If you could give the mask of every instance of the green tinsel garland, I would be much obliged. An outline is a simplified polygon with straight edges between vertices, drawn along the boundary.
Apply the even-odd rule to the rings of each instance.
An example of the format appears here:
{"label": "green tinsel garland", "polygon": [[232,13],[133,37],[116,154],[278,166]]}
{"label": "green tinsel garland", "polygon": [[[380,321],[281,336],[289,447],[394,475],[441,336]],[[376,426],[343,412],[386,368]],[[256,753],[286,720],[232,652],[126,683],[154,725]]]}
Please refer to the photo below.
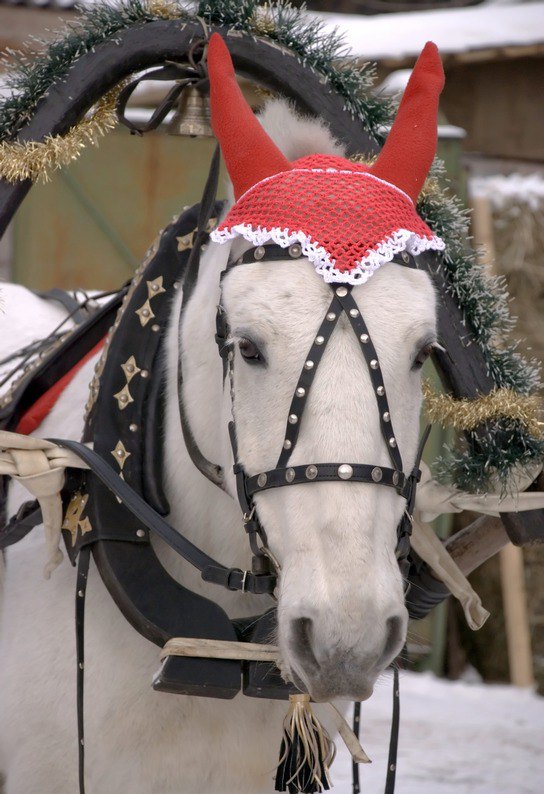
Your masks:
{"label": "green tinsel garland", "polygon": [[[254,35],[265,36],[292,50],[303,64],[311,66],[326,77],[331,85],[344,99],[346,108],[361,121],[363,127],[378,144],[384,139],[379,130],[391,122],[395,111],[389,100],[373,95],[374,69],[368,66],[359,67],[348,60],[349,54],[339,34],[323,32],[323,24],[283,0],[265,4],[249,0],[210,0],[193,4],[193,14],[186,4],[171,3],[178,18],[191,19],[195,13],[212,23],[233,27]],[[488,370],[497,387],[511,388],[523,394],[534,392],[540,384],[538,367],[535,362],[523,360],[508,337],[514,323],[508,311],[508,298],[502,278],[488,277],[468,244],[468,217],[459,200],[447,194],[429,191],[423,195],[418,207],[420,213],[436,234],[446,242],[445,263],[452,293],[463,312],[468,326],[482,350]],[[46,47],[46,53],[38,59],[15,53],[17,68],[9,65],[9,85],[15,92],[0,102],[0,140],[12,139],[33,113],[38,102],[53,84],[64,77],[76,59],[125,28],[163,18],[140,0],[126,0],[118,3],[105,2],[83,9],[79,21]],[[448,450],[448,456],[438,461],[439,475],[466,490],[485,490],[493,473],[503,488],[507,491],[510,469],[514,464],[529,465],[544,459],[544,441],[531,436],[519,422],[502,420],[493,423],[482,432],[470,432],[462,449]],[[438,162],[432,172],[440,174],[441,167]]]}

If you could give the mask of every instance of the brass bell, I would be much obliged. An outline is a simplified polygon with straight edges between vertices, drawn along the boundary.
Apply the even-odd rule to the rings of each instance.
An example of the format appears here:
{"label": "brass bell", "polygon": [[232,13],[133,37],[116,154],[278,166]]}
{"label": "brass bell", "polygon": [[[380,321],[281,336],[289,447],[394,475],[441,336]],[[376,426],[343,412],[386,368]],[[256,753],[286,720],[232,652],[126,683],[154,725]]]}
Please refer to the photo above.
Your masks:
{"label": "brass bell", "polygon": [[210,109],[208,96],[201,93],[197,88],[188,86],[182,93],[176,110],[174,116],[169,124],[167,132],[172,135],[196,137],[213,137],[213,134],[210,121]]}

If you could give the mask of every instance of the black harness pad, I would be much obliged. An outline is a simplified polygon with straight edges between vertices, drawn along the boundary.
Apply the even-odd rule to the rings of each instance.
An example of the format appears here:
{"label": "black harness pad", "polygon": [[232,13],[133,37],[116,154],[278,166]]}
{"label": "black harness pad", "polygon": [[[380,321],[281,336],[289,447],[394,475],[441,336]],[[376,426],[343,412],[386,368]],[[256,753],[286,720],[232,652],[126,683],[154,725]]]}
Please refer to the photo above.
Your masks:
{"label": "black harness pad", "polygon": [[[90,410],[84,440],[93,440],[95,450],[111,463],[116,459],[110,453],[120,443],[126,452],[123,460],[118,456],[124,479],[159,513],[165,515],[170,511],[162,485],[163,440],[164,436],[164,341],[176,288],[182,286],[199,210],[198,204],[186,210],[159,235],[136,272],[114,325],[98,374],[97,391],[94,403]],[[222,203],[216,202],[215,215],[221,212]]]}
{"label": "black harness pad", "polygon": [[[98,365],[95,381],[91,384],[85,440],[93,442],[94,449],[146,502],[163,515],[169,510],[162,486],[164,394],[162,375],[164,368],[164,342],[173,300],[182,284],[200,208],[196,205],[174,220],[160,235],[136,273],[118,314]],[[150,545],[148,528],[127,510],[98,478],[86,472],[72,472],[65,492],[66,516],[63,532],[70,557],[74,563],[80,549],[90,544],[97,567],[112,597],[133,627],[149,640],[161,646],[171,637],[180,636],[236,641],[240,630],[217,604],[183,587],[164,570]],[[154,689],[181,694],[231,698],[246,684],[253,664],[230,660],[168,657],[153,683]],[[251,686],[254,696],[269,696],[270,687]],[[287,697],[289,688],[278,679],[276,697]],[[223,206],[218,203],[215,208],[216,216]]]}

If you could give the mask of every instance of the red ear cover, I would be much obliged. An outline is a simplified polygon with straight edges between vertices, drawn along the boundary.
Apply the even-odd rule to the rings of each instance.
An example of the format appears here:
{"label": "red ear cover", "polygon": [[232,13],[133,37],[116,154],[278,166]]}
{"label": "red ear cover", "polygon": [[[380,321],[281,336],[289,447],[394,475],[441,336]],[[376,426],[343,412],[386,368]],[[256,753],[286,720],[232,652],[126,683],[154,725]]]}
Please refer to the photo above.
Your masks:
{"label": "red ear cover", "polygon": [[372,174],[402,189],[416,203],[436,153],[438,101],[444,84],[444,74],[437,46],[432,42],[427,42],[416,63],[401,101],[397,115],[377,161],[370,169]]}
{"label": "red ear cover", "polygon": [[211,120],[214,133],[220,144],[224,160],[233,184],[236,199],[258,182],[266,178],[291,169],[291,165],[264,130],[244,98],[237,83],[231,57],[226,45],[219,33],[214,33],[210,39],[207,59],[210,85]]}

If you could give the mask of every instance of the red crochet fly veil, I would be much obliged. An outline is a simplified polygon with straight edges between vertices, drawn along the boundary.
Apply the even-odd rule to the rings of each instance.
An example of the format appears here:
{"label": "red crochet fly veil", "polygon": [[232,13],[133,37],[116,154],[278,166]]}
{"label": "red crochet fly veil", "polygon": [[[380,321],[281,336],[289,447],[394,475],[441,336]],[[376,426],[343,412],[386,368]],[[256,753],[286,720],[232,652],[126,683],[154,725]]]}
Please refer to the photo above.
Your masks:
{"label": "red crochet fly veil", "polygon": [[444,244],[418,216],[415,206],[436,152],[438,99],[445,80],[436,45],[428,43],[418,59],[399,107],[397,116],[378,159],[371,166],[353,162],[338,156],[313,154],[290,163],[265,132],[243,97],[237,84],[229,51],[218,33],[210,39],[208,58],[212,121],[234,188],[236,202],[220,225],[210,236],[219,244],[240,236],[257,246],[271,241],[285,247],[299,242],[303,253],[327,282],[364,284],[375,270],[403,251],[416,255],[426,250],[443,250]]}

